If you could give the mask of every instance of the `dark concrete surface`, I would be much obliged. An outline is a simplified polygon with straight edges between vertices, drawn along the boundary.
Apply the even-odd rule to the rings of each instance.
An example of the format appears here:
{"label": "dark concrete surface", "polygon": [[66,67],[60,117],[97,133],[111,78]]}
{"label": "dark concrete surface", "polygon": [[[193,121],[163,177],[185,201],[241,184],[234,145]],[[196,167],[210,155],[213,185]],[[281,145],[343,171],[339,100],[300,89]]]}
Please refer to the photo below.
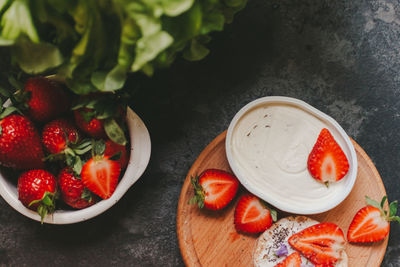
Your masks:
{"label": "dark concrete surface", "polygon": [[[400,4],[393,0],[352,1],[290,0],[250,0],[247,8],[238,14],[234,23],[226,27],[226,31],[214,35],[210,55],[203,62],[191,63],[179,60],[168,70],[159,71],[151,80],[137,74],[129,78],[129,87],[138,91],[132,99],[132,107],[145,121],[151,134],[153,147],[151,161],[144,175],[113,208],[96,218],[80,224],[65,226],[41,225],[19,214],[0,199],[0,266],[183,266],[176,235],[176,211],[180,190],[186,174],[198,155],[213,138],[226,129],[234,114],[245,104],[257,98],[272,95],[296,96],[335,118],[354,139],[362,146],[372,159],[381,175],[390,200],[400,199],[400,141]],[[400,266],[400,226],[392,224],[389,245],[382,266]]]}

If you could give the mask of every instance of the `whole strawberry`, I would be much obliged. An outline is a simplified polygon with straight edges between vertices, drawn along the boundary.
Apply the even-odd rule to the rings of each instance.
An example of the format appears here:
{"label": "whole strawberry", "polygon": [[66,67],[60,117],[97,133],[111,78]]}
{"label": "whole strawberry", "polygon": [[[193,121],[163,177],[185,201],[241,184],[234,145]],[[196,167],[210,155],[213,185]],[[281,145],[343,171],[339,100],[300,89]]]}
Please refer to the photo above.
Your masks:
{"label": "whole strawberry", "polygon": [[75,121],[79,128],[84,132],[93,137],[98,138],[104,138],[106,137],[106,133],[104,129],[104,121],[103,119],[99,119],[95,117],[95,113],[93,109],[85,108],[80,108],[82,109],[75,110],[74,113]]}
{"label": "whole strawberry", "polygon": [[95,94],[97,95],[90,95],[80,98],[72,108],[77,126],[84,132],[94,138],[105,138],[107,137],[116,143],[122,145],[126,145],[127,142],[123,128],[124,122],[124,110],[121,105],[116,105],[120,99],[112,94],[105,94],[101,95]]}
{"label": "whole strawberry", "polygon": [[35,77],[27,80],[24,86],[24,90],[23,94],[28,98],[25,101],[28,107],[28,113],[31,118],[36,121],[45,122],[57,117],[62,114],[66,112],[70,107],[70,100],[67,94],[58,83],[49,79],[42,77]]}
{"label": "whole strawberry", "polygon": [[82,209],[88,207],[92,205],[96,202],[94,197],[92,193],[86,188],[81,179],[76,176],[71,168],[67,167],[62,170],[58,176],[58,180],[62,198],[65,203],[70,206],[77,209]]}
{"label": "whole strawberry", "polygon": [[23,205],[30,209],[38,212],[41,217],[43,222],[44,217],[48,214],[53,212],[55,208],[55,200],[57,189],[57,185],[55,177],[50,173],[41,169],[36,170],[31,170],[24,173],[19,177],[18,182],[18,189],[19,199]]}
{"label": "whole strawberry", "polygon": [[18,115],[10,115],[0,120],[0,164],[4,166],[19,169],[24,169],[43,168],[44,164],[43,159],[44,155],[40,140],[40,137],[38,132],[31,121],[24,116]]}
{"label": "whole strawberry", "polygon": [[106,146],[104,154],[106,156],[113,157],[111,156],[118,155],[120,159],[116,160],[120,163],[121,168],[123,169],[127,166],[128,162],[128,158],[126,148],[124,145],[120,145],[110,140],[107,140],[105,144]]}
{"label": "whole strawberry", "polygon": [[44,145],[48,152],[55,154],[62,152],[68,147],[69,143],[76,144],[78,141],[79,136],[77,128],[70,121],[66,119],[56,119],[45,125],[42,134],[42,140]]}

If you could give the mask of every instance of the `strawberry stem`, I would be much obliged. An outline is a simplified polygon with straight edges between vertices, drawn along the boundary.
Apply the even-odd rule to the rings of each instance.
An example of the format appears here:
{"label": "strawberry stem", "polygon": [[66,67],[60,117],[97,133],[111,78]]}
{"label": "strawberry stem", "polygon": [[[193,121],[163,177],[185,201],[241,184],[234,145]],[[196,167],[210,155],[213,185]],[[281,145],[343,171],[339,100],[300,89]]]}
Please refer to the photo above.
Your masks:
{"label": "strawberry stem", "polygon": [[203,208],[204,207],[204,203],[205,195],[203,188],[201,186],[198,181],[199,180],[199,176],[197,174],[195,177],[191,176],[191,182],[194,188],[194,196],[189,200],[189,204],[195,204],[197,203],[199,208]]}
{"label": "strawberry stem", "polygon": [[369,205],[375,207],[379,209],[383,218],[387,221],[396,221],[400,223],[400,217],[396,215],[398,207],[398,201],[396,200],[390,203],[389,206],[389,212],[386,210],[384,210],[384,205],[387,200],[387,196],[384,196],[381,201],[380,203],[366,196],[366,201],[367,205]]}
{"label": "strawberry stem", "polygon": [[29,203],[28,207],[30,207],[36,203],[40,203],[37,209],[37,213],[40,215],[41,219],[41,223],[42,225],[47,214],[52,213],[54,212],[55,208],[55,202],[56,194],[48,191],[46,191],[43,196],[42,199],[35,200],[30,203]]}

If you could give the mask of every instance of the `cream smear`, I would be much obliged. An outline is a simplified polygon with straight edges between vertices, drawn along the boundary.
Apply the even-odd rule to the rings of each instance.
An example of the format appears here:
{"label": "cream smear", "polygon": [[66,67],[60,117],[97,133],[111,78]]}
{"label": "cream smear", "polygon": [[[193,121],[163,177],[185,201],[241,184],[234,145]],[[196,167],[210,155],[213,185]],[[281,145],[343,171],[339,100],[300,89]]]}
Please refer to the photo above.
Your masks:
{"label": "cream smear", "polygon": [[332,183],[328,187],[311,177],[307,168],[307,160],[322,128],[328,128],[342,148],[343,147],[335,136],[329,125],[311,113],[297,106],[288,104],[266,103],[255,107],[249,110],[240,118],[232,132],[231,145],[233,159],[236,163],[238,170],[252,188],[256,188],[276,201],[293,210],[316,210],[324,208],[327,203],[334,202],[346,187],[346,176],[340,181]]}

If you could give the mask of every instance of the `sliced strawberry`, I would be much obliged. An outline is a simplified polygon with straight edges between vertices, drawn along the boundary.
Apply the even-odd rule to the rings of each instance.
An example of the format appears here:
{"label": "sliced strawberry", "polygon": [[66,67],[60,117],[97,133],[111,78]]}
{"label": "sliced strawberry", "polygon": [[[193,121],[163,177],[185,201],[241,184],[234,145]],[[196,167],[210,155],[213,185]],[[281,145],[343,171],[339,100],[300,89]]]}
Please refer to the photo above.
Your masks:
{"label": "sliced strawberry", "polygon": [[347,234],[347,238],[349,242],[358,242],[362,243],[373,242],[379,241],[383,239],[388,235],[390,227],[390,221],[396,221],[400,222],[400,218],[397,216],[395,216],[397,209],[397,201],[392,202],[389,206],[390,210],[389,213],[383,209],[384,204],[387,198],[388,197],[383,198],[380,204],[377,202],[367,197],[366,196],[368,205],[359,210],[356,214],[351,223]]}
{"label": "sliced strawberry", "polygon": [[334,265],[339,259],[343,250],[345,249],[345,240],[343,232],[336,224],[330,223],[320,223],[307,228],[291,236],[288,241],[291,246],[298,251],[315,264],[321,264],[324,266]]}
{"label": "sliced strawberry", "polygon": [[301,259],[300,255],[298,252],[294,252],[285,258],[284,261],[281,262],[274,266],[277,267],[300,267],[302,262]]}
{"label": "sliced strawberry", "polygon": [[253,233],[257,233],[262,232],[269,228],[276,219],[276,211],[268,208],[265,203],[255,196],[251,194],[246,194],[240,198],[236,207],[234,217],[234,223],[237,230],[242,232]]}
{"label": "sliced strawberry", "polygon": [[331,134],[327,128],[322,129],[316,142],[308,158],[308,169],[311,175],[316,179],[321,181],[325,183],[334,182],[339,180],[343,178],[347,173],[349,169],[349,164],[346,156],[334,138]]}
{"label": "sliced strawberry", "polygon": [[200,208],[206,207],[207,209],[216,210],[221,209],[225,207],[229,204],[236,194],[238,189],[239,183],[237,178],[233,175],[229,173],[222,170],[212,169],[208,169],[203,172],[200,176],[192,177],[192,182],[195,191],[195,195],[189,203],[197,203]]}
{"label": "sliced strawberry", "polygon": [[98,155],[93,157],[83,165],[81,173],[81,178],[85,186],[91,191],[97,195],[104,199],[110,198],[117,186],[120,173],[121,169],[119,162],[111,160],[108,156],[102,156]]}

